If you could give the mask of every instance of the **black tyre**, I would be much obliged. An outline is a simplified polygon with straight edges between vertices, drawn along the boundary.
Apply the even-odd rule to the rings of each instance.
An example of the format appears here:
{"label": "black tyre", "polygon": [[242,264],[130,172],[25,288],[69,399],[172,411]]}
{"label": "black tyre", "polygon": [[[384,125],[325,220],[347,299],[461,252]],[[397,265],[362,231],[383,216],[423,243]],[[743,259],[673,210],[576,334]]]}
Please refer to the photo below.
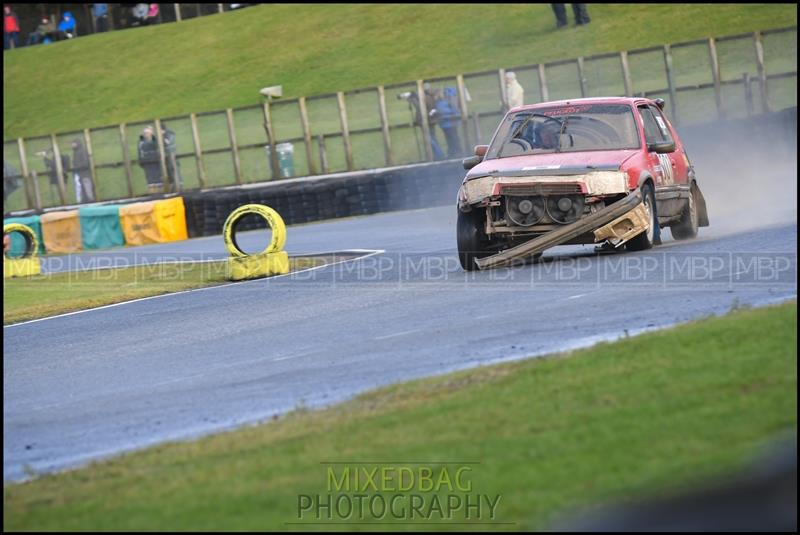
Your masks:
{"label": "black tyre", "polygon": [[672,235],[676,240],[684,240],[696,237],[699,225],[699,218],[697,198],[697,190],[696,185],[692,184],[690,192],[689,202],[683,213],[679,222],[670,227]]}
{"label": "black tyre", "polygon": [[475,260],[489,255],[490,251],[488,249],[489,241],[483,229],[484,215],[483,210],[474,209],[470,212],[466,213],[458,211],[457,228],[457,239],[458,255],[460,263],[463,269],[467,271],[478,270]]}
{"label": "black tyre", "polygon": [[656,244],[660,243],[660,228],[658,224],[655,196],[653,186],[649,183],[647,183],[641,188],[643,203],[648,210],[650,215],[650,225],[648,230],[631,239],[626,245],[627,249],[633,251],[638,251],[650,249]]}

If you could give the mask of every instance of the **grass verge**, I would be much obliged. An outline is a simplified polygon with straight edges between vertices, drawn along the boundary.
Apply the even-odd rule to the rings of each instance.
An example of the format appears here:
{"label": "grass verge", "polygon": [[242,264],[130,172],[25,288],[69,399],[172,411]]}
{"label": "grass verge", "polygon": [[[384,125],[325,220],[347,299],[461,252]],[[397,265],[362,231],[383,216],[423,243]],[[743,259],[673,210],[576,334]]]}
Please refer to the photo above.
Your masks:
{"label": "grass verge", "polygon": [[[45,274],[34,277],[3,279],[3,319],[4,325],[146,297],[226,283],[225,274],[226,261],[212,262],[192,262],[181,264],[157,264],[115,269]],[[324,264],[325,259],[309,257],[290,258],[290,272]]]}
{"label": "grass verge", "polygon": [[[329,494],[326,462],[385,462],[424,461],[439,469],[443,462],[476,462],[469,474],[473,494],[500,495],[495,518],[482,521],[513,523],[497,526],[513,529],[544,529],[555,514],[574,505],[630,498],[691,485],[736,467],[774,433],[797,425],[796,302],[763,309],[746,310],[563,355],[480,368],[380,389],[323,411],[298,410],[275,422],[185,443],[165,444],[81,469],[4,487],[4,528],[8,530],[56,529],[67,530],[264,530],[332,528],[327,526],[286,524],[314,520],[313,515],[298,519],[299,495]],[[377,525],[348,523],[348,529],[376,529]],[[425,529],[464,529],[446,522]],[[452,522],[465,522],[463,513],[455,513]],[[433,494],[416,491],[427,499]]]}

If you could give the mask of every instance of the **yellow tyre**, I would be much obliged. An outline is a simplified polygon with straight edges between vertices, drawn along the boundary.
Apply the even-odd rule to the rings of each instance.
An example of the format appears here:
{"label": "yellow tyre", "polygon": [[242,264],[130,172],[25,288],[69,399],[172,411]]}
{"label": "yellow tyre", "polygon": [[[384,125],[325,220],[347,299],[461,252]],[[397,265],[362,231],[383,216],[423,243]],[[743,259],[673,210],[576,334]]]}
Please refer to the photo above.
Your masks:
{"label": "yellow tyre", "polygon": [[6,236],[14,232],[18,232],[25,238],[26,244],[26,249],[24,254],[20,258],[29,258],[37,255],[39,245],[37,237],[34,231],[28,226],[18,223],[10,223],[4,225],[4,242]]}
{"label": "yellow tyre", "polygon": [[235,230],[236,223],[243,217],[249,214],[257,214],[264,218],[272,231],[272,238],[267,248],[258,254],[275,253],[283,250],[286,240],[286,229],[284,221],[277,212],[268,206],[253,204],[249,204],[240,207],[233,211],[226,220],[223,229],[223,236],[226,248],[232,257],[242,257],[251,256],[240,249],[236,241]]}

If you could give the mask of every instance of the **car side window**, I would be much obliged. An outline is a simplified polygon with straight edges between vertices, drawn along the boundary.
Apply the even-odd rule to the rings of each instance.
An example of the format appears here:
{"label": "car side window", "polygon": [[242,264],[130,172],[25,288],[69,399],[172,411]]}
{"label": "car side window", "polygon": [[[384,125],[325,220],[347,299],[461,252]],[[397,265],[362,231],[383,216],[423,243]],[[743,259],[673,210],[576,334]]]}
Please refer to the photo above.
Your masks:
{"label": "car side window", "polygon": [[661,143],[669,140],[669,137],[665,138],[655,118],[652,110],[646,106],[640,106],[638,109],[643,121],[645,133],[645,137],[647,144],[656,143]]}
{"label": "car side window", "polygon": [[673,140],[666,122],[666,120],[663,116],[661,110],[652,106],[648,106],[652,113],[655,121],[663,137],[664,141],[672,142]]}

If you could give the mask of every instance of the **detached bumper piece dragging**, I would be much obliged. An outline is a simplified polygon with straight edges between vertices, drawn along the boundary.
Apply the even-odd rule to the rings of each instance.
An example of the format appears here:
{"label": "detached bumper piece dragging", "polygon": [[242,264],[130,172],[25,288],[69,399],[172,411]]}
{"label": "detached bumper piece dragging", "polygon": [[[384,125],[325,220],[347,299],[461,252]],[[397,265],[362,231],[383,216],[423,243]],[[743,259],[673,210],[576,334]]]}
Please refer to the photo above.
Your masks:
{"label": "detached bumper piece dragging", "polygon": [[476,265],[481,269],[487,269],[508,266],[516,261],[520,261],[542,252],[550,248],[570,241],[588,232],[594,232],[596,242],[608,241],[616,248],[650,228],[650,217],[644,204],[641,191],[637,190],[620,200],[604,208],[573,223],[493,255],[475,260]]}

